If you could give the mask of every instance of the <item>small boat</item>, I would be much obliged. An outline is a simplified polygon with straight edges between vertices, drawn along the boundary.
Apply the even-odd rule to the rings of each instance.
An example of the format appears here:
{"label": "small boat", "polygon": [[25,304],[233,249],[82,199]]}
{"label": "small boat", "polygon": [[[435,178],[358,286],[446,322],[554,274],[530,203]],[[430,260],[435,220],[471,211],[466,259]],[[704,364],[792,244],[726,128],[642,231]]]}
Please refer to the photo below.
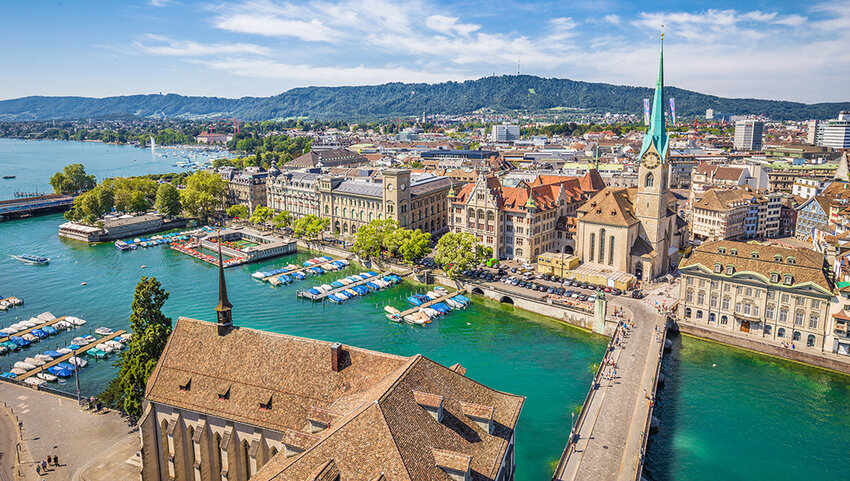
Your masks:
{"label": "small boat", "polygon": [[27,370],[37,369],[36,368],[37,366],[26,362],[24,361],[17,361],[13,366],[13,367],[22,369]]}
{"label": "small boat", "polygon": [[119,240],[114,243],[114,244],[117,249],[121,251],[127,251],[131,250],[131,245],[124,241]]}
{"label": "small boat", "polygon": [[33,357],[26,357],[23,362],[37,367],[46,364],[48,361],[41,359]]}
{"label": "small boat", "polygon": [[30,377],[24,380],[25,383],[30,385],[37,386],[45,385],[47,382],[46,380],[38,378],[39,377]]}
{"label": "small boat", "polygon": [[[54,357],[46,354],[35,354],[37,355],[33,356],[35,359],[39,359],[45,361],[45,362],[49,362],[54,360]],[[59,357],[61,356],[56,356]]]}
{"label": "small boat", "polygon": [[68,359],[69,363],[84,369],[88,364],[88,362],[86,359],[75,356],[73,356]]}
{"label": "small boat", "polygon": [[2,372],[4,373],[0,374],[0,378],[14,379],[18,376],[15,373],[11,372]]}
{"label": "small boat", "polygon": [[13,367],[10,371],[11,373],[17,375],[15,376],[20,375],[26,374],[27,370],[23,368],[17,367]]}
{"label": "small boat", "polygon": [[56,366],[62,369],[64,369],[72,372],[76,370],[76,366],[73,364],[66,362],[59,362]]}
{"label": "small boat", "polygon": [[49,258],[34,255],[26,254],[11,256],[15,259],[27,263],[37,265],[45,265],[49,263]]}
{"label": "small boat", "polygon": [[68,347],[65,347],[57,349],[57,352],[61,353],[62,355],[67,354],[69,354],[73,352],[73,349],[72,349]]}
{"label": "small boat", "polygon": [[66,378],[71,377],[73,371],[66,370],[61,368],[57,366],[53,366],[47,369],[52,374],[60,378]]}
{"label": "small boat", "polygon": [[63,354],[57,350],[46,350],[43,355],[46,356],[50,357],[54,359],[62,356]]}
{"label": "small boat", "polygon": [[57,377],[47,372],[40,372],[36,374],[37,377],[45,381],[52,382],[57,381]]}
{"label": "small boat", "polygon": [[16,175],[5,175],[1,178],[6,179],[15,179],[16,177]]}

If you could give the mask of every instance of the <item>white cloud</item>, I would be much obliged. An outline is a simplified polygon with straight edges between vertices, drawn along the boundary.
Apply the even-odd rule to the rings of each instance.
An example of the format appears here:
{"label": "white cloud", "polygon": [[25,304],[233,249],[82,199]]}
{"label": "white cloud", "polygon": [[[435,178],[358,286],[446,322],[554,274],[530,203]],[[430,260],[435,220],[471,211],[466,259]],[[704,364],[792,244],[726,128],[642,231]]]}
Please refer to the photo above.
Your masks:
{"label": "white cloud", "polygon": [[144,41],[138,41],[134,43],[135,47],[147,53],[159,55],[185,57],[194,57],[214,55],[250,54],[257,55],[267,55],[271,53],[271,49],[260,45],[244,43],[226,43],[204,44],[195,41],[179,40],[173,40],[164,36],[147,34]]}
{"label": "white cloud", "polygon": [[609,14],[611,15],[606,15],[602,18],[607,22],[616,25],[620,25],[622,21],[619,15],[613,14]]}
{"label": "white cloud", "polygon": [[157,7],[163,7],[170,3],[171,0],[150,0],[151,5]]}
{"label": "white cloud", "polygon": [[307,41],[326,42],[331,41],[336,35],[335,31],[323,24],[321,20],[315,18],[308,21],[296,20],[258,14],[237,14],[232,16],[220,17],[214,23],[217,28],[233,32],[275,37],[292,37]]}
{"label": "white cloud", "polygon": [[466,36],[480,29],[480,25],[458,23],[459,19],[458,17],[449,17],[441,15],[431,15],[426,18],[425,23],[428,28],[441,33],[449,35],[459,35]]}

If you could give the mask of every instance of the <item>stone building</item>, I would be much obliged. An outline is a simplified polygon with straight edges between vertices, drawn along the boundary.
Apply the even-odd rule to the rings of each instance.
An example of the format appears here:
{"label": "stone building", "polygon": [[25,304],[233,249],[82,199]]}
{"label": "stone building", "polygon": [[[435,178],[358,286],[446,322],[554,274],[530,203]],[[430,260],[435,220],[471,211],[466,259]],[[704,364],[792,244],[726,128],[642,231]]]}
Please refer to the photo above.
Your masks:
{"label": "stone building", "polygon": [[766,340],[791,343],[798,349],[832,350],[832,341],[826,342],[830,323],[829,313],[833,287],[824,256],[808,249],[793,249],[751,242],[714,241],[701,244],[680,266],[682,279],[677,313],[680,319],[723,331],[733,331]]}
{"label": "stone building", "polygon": [[493,390],[466,377],[464,368],[456,364],[449,369],[420,355],[402,357],[345,345],[232,326],[231,304],[227,300],[223,269],[219,269],[220,300],[217,308],[217,324],[180,317],[147,384],[143,414],[140,421],[142,481],[236,481],[373,480],[377,481],[462,480],[513,481],[515,471],[515,429],[525,398]]}
{"label": "stone building", "polygon": [[652,279],[670,272],[675,266],[678,254],[683,242],[685,223],[676,213],[676,198],[669,190],[668,177],[669,173],[670,153],[665,126],[663,84],[663,55],[662,51],[649,129],[645,135],[639,155],[640,163],[637,188],[608,187],[596,194],[579,209],[576,243],[576,254],[588,268],[595,268],[632,274],[638,279]]}
{"label": "stone building", "polygon": [[227,206],[239,204],[244,205],[252,212],[259,206],[265,206],[267,202],[266,197],[266,180],[269,174],[258,167],[249,167],[242,171],[238,171],[231,169],[222,169],[220,173],[222,177],[227,183],[227,197],[226,204]]}
{"label": "stone building", "polygon": [[449,196],[451,212],[449,216],[450,230],[473,234],[483,246],[492,248],[494,255],[502,259],[520,259],[531,262],[542,252],[552,251],[572,253],[574,248],[572,224],[566,220],[575,217],[579,207],[593,193],[605,186],[596,170],[591,170],[583,178],[551,175],[538,175],[530,182],[523,180],[514,187],[505,186],[496,176],[480,175],[475,182],[466,184],[456,195],[453,190]]}
{"label": "stone building", "polygon": [[298,157],[287,163],[283,164],[282,168],[289,170],[308,169],[326,167],[324,168],[337,167],[351,167],[362,164],[367,163],[367,159],[359,154],[346,149],[331,149],[329,150],[313,150]]}
{"label": "stone building", "polygon": [[714,239],[725,239],[730,240],[748,238],[764,238],[777,237],[780,233],[781,224],[782,194],[768,191],[758,192],[745,188],[738,187],[731,189],[710,189],[694,203],[691,213],[691,228],[693,238],[699,240]]}
{"label": "stone building", "polygon": [[294,219],[310,215],[321,215],[319,194],[317,188],[317,181],[321,174],[319,169],[312,169],[307,171],[293,171],[281,173],[275,176],[270,175],[267,180],[267,206],[277,211],[289,211]]}

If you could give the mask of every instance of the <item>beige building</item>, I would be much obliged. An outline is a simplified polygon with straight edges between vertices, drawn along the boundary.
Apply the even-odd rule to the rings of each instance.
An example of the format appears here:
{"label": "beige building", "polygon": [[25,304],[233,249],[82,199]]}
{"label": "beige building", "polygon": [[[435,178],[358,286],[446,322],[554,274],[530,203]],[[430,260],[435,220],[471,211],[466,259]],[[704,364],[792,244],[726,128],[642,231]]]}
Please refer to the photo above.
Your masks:
{"label": "beige building", "polygon": [[309,215],[321,216],[320,201],[317,186],[317,181],[321,174],[308,171],[292,171],[269,176],[267,180],[267,206],[277,211],[289,211],[295,219]]}
{"label": "beige building", "polygon": [[743,238],[745,233],[744,222],[747,213],[749,193],[743,189],[736,188],[734,189],[711,189],[704,193],[701,199],[697,200],[693,205],[690,224],[693,238],[698,240],[715,239],[738,239]]}
{"label": "beige building", "polygon": [[540,253],[550,251],[572,253],[574,248],[572,225],[567,219],[575,217],[578,209],[592,193],[605,186],[597,172],[592,169],[583,178],[549,175],[539,175],[531,182],[522,181],[515,187],[506,187],[497,177],[480,175],[475,182],[466,184],[457,194],[451,192],[449,199],[452,211],[449,216],[450,230],[473,234],[483,246],[492,248],[493,254],[501,259],[520,259],[533,262]]}
{"label": "beige building", "polygon": [[833,350],[832,341],[826,342],[830,327],[830,303],[833,298],[833,287],[823,255],[808,249],[791,249],[752,242],[713,241],[703,243],[680,266],[682,277],[678,313],[680,319],[723,331],[732,331],[771,341],[793,343],[796,349]]}
{"label": "beige building", "polygon": [[218,324],[180,317],[147,384],[143,414],[140,421],[142,481],[328,481],[513,480],[515,471],[515,429],[525,398],[496,391],[466,377],[464,368],[456,364],[449,369],[420,355],[404,357],[344,345],[233,326],[224,283],[224,270],[220,269],[220,301],[216,309]]}
{"label": "beige building", "polygon": [[269,174],[258,167],[249,167],[242,171],[238,171],[231,169],[222,169],[220,173],[222,177],[227,183],[227,197],[226,206],[239,204],[244,205],[252,212],[259,206],[265,206],[267,202],[267,191],[266,180]]}

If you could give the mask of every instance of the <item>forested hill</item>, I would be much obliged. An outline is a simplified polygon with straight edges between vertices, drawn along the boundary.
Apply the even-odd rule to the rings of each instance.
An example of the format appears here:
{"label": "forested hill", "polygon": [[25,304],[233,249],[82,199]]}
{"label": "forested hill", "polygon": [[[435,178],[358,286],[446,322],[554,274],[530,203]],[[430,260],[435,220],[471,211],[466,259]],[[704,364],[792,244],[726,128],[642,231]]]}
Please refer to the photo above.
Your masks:
{"label": "forested hill", "polygon": [[[489,77],[463,82],[448,82],[436,84],[414,84],[392,83],[373,86],[296,88],[275,96],[265,98],[251,97],[232,99],[213,97],[188,97],[175,94],[161,95],[138,95],[102,98],[70,97],[29,97],[0,101],[0,120],[9,121],[98,118],[131,115],[142,117],[174,117],[195,118],[234,117],[245,120],[280,119],[297,116],[323,120],[338,119],[351,121],[374,120],[423,114],[463,114],[481,111],[508,113],[519,111],[532,113],[557,112],[558,108],[576,108],[598,113],[642,113],[643,99],[652,97],[651,88],[623,86],[521,75]],[[795,102],[752,99],[730,99],[669,87],[664,93],[676,99],[677,115],[681,118],[703,117],[706,109],[735,114],[765,114],[774,119],[802,120],[836,118],[839,111],[850,110],[850,102],[809,104]]]}

